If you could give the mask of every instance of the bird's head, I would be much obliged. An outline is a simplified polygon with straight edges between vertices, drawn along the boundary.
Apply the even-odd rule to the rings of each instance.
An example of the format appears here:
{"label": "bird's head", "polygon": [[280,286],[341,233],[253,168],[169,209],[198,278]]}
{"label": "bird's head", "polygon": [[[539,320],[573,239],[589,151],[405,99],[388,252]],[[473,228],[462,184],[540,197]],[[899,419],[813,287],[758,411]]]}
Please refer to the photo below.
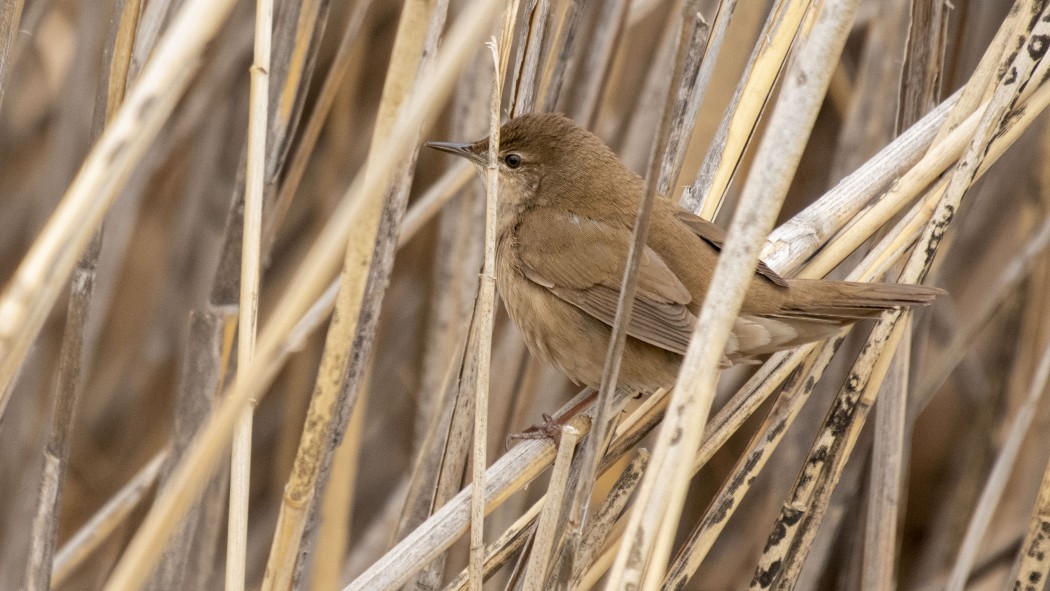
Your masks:
{"label": "bird's head", "polygon": [[[499,168],[501,187],[501,198],[519,202],[531,200],[560,199],[579,193],[573,187],[601,185],[601,181],[592,177],[598,171],[627,171],[624,166],[600,139],[565,116],[557,113],[520,115],[501,126],[497,163]],[[489,137],[472,143],[428,142],[429,147],[465,158],[482,168],[488,165]]]}

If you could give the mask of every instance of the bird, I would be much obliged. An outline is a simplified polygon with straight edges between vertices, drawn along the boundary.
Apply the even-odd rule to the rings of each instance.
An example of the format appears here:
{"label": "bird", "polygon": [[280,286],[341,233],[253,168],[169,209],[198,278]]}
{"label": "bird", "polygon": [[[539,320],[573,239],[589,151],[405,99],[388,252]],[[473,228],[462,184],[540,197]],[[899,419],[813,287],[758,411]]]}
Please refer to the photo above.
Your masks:
{"label": "bird", "polygon": [[[560,369],[573,383],[599,388],[633,231],[643,191],[643,179],[627,167],[601,139],[560,113],[536,113],[514,117],[501,126],[499,136],[495,279],[504,306],[533,356]],[[646,243],[637,271],[638,279],[619,376],[619,384],[642,392],[673,387],[688,347],[725,238],[725,230],[659,196],[653,204]],[[757,362],[764,355],[827,338],[841,328],[896,307],[927,304],[945,291],[931,286],[783,278],[761,261],[751,280],[727,345],[722,352],[722,366]],[[427,147],[462,157],[481,168],[487,166],[489,138],[467,143],[427,141]]]}

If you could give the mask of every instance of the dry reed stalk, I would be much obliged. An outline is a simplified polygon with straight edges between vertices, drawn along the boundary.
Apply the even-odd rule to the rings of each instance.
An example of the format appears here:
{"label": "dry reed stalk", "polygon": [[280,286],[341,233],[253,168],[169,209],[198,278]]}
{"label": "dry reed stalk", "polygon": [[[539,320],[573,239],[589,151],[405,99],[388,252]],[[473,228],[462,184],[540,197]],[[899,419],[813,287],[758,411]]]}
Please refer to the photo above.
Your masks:
{"label": "dry reed stalk", "polygon": [[[670,90],[675,73],[673,56],[681,36],[676,26],[665,26],[653,55],[653,67],[648,70],[628,122],[623,127],[617,151],[628,168],[637,171],[645,170],[651,150],[652,137],[659,125],[659,121],[663,114],[662,107]],[[668,25],[678,22],[673,12],[667,18]],[[627,60],[627,57],[621,57],[621,63]]]}
{"label": "dry reed stalk", "polygon": [[917,413],[921,413],[941,386],[960,362],[977,336],[988,324],[995,314],[1001,310],[1006,299],[1028,275],[1035,260],[1042,256],[1050,243],[1050,218],[1046,218],[1038,229],[1034,231],[1016,257],[1003,270],[1002,274],[992,281],[987,291],[987,297],[982,300],[980,308],[971,315],[969,322],[956,332],[951,341],[944,348],[940,359],[930,364],[933,368],[926,371],[921,382],[915,388],[916,393],[914,405]]}
{"label": "dry reed stalk", "polygon": [[359,469],[359,458],[365,428],[364,419],[369,397],[370,369],[363,381],[364,387],[357,403],[358,411],[352,415],[345,435],[336,452],[333,462],[332,475],[325,490],[321,512],[321,524],[318,536],[327,543],[318,545],[316,558],[314,562],[310,589],[321,591],[338,588],[342,579],[342,568],[349,543],[349,532],[351,524],[353,497]]}
{"label": "dry reed stalk", "polygon": [[[593,567],[599,561],[602,550],[610,541],[618,539],[618,535],[614,535],[614,531],[625,510],[628,502],[640,481],[649,460],[649,453],[644,449],[638,449],[623,470],[602,503],[596,511],[569,568],[563,568],[560,573],[551,573],[558,575],[557,584],[564,588],[579,588],[587,570]],[[611,565],[612,556],[605,568]]]}
{"label": "dry reed stalk", "polygon": [[[398,245],[404,245],[424,227],[429,219],[440,213],[434,250],[431,293],[424,328],[424,348],[413,429],[413,443],[420,456],[436,451],[435,447],[424,445],[424,438],[438,427],[437,421],[444,408],[440,402],[446,392],[452,364],[458,369],[464,340],[476,294],[479,270],[483,263],[484,233],[476,230],[485,223],[485,202],[480,196],[480,186],[468,182],[475,176],[476,168],[466,160],[452,159],[450,166],[410,207],[401,226]],[[453,99],[448,133],[455,138],[476,138],[485,133],[492,72],[487,68],[475,68],[467,71],[458,84]],[[411,519],[413,526],[425,519],[433,509],[429,500],[425,507],[417,506]]]}
{"label": "dry reed stalk", "polygon": [[550,37],[549,50],[546,63],[543,68],[538,94],[540,101],[541,112],[552,109],[558,102],[563,85],[564,79],[581,21],[580,15],[582,0],[570,0],[566,2],[561,2],[562,8],[555,17],[554,34]]}
{"label": "dry reed stalk", "polygon": [[[234,326],[224,314],[194,311],[191,315],[189,332],[174,412],[176,418],[171,451],[164,464],[158,489],[165,485],[173,466],[189,446],[198,427],[203,424],[221,390],[221,384],[234,356]],[[158,590],[167,588],[206,589],[215,571],[214,555],[218,551],[220,532],[228,507],[229,500],[227,492],[229,472],[224,471],[209,478],[203,495],[180,523],[153,572],[145,589]]]}
{"label": "dry reed stalk", "polygon": [[[825,512],[830,494],[853,447],[906,324],[898,321],[909,313],[897,311],[889,313],[876,325],[813,446],[810,456],[779,518],[752,581],[752,588],[792,587],[801,571],[801,565],[813,541],[816,528]],[[900,280],[908,282],[921,280],[928,271],[946,227],[950,222],[965,192],[973,182],[992,142],[1039,64],[1041,54],[1020,53],[1005,57],[1015,75],[1000,80],[963,157],[951,175],[948,185],[905,268]],[[1037,34],[1040,26],[1036,26],[1030,34]]]}
{"label": "dry reed stalk", "polygon": [[[862,589],[891,589],[897,576],[898,526],[903,512],[902,493],[905,488],[906,458],[910,444],[907,422],[911,368],[913,330],[909,323],[898,354],[894,356],[878,397],[882,400],[876,409],[875,429],[862,552]],[[938,102],[946,47],[947,14],[942,5],[922,5],[913,3],[905,52],[906,58],[901,72],[893,71],[901,85],[901,98],[898,102],[895,130],[913,125]],[[899,3],[897,8],[903,16],[903,4]],[[900,269],[895,266],[893,275],[899,275]],[[883,121],[890,115],[884,110]]]}
{"label": "dry reed stalk", "polygon": [[[108,583],[108,588],[119,589],[133,586],[145,576],[144,572],[156,557],[158,543],[169,534],[177,519],[186,509],[202,485],[202,474],[209,474],[229,436],[236,417],[251,398],[258,398],[273,378],[284,352],[282,348],[283,337],[296,323],[326,284],[344,244],[349,220],[353,220],[362,200],[344,198],[297,274],[297,279],[260,333],[256,355],[250,368],[242,368],[227,397],[215,411],[174,473],[170,484],[159,497]],[[463,20],[451,33],[432,75],[428,77],[430,92],[426,101],[417,94],[407,105],[387,141],[380,147],[376,157],[377,174],[355,182],[347,192],[349,197],[376,194],[389,182],[395,162],[413,144],[419,127],[437,109],[435,104],[450,88],[452,75],[462,63],[472,42],[487,28],[494,11],[491,3],[486,8]]]}
{"label": "dry reed stalk", "polygon": [[862,569],[862,587],[868,589],[882,589],[892,587],[897,575],[897,548],[898,524],[902,507],[900,499],[904,478],[907,434],[906,417],[909,400],[908,396],[913,322],[907,322],[905,335],[891,363],[877,396],[880,402],[876,408],[874,441],[871,459],[871,470],[863,544]]}
{"label": "dry reed stalk", "polygon": [[770,233],[761,258],[774,269],[783,274],[791,274],[849,222],[874,198],[881,197],[880,192],[923,158],[950,111],[959,100],[961,93],[956,93],[942,103],[820,198]]}
{"label": "dry reed stalk", "polygon": [[[48,438],[44,453],[44,468],[33,522],[30,556],[23,585],[26,590],[48,589],[50,585],[61,495],[67,469],[73,417],[78,399],[83,388],[81,369],[84,358],[85,331],[96,278],[96,273],[102,238],[100,229],[74,268],[61,354],[62,359],[54,382],[54,398]],[[132,41],[136,32],[139,9],[138,1],[116,6],[118,16],[112,25],[105,53],[103,78],[108,82],[99,88],[92,130],[93,138],[100,136],[106,123],[117,111],[125,96]],[[13,18],[17,26],[19,6],[14,7],[15,14],[9,14],[10,7],[6,5],[0,16],[0,28],[4,27],[4,19]],[[2,72],[0,72],[0,102],[2,98]],[[6,61],[6,54],[0,60]]]}
{"label": "dry reed stalk", "polygon": [[612,429],[613,411],[613,398],[627,336],[627,329],[638,284],[638,266],[645,248],[653,199],[662,198],[667,187],[661,186],[677,176],[677,170],[681,163],[681,145],[687,142],[692,125],[682,123],[693,110],[693,121],[705,86],[699,77],[692,76],[702,65],[708,30],[702,18],[697,19],[695,9],[685,9],[685,3],[675,2],[671,14],[683,13],[677,28],[681,31],[673,63],[674,73],[662,109],[658,128],[651,147],[641,202],[634,226],[618,300],[598,395],[592,435],[585,444],[581,458],[582,467],[568,517],[571,538],[568,553],[569,572],[575,570],[575,556],[581,544],[599,463],[605,455]]}
{"label": "dry reed stalk", "polygon": [[[831,191],[773,232],[763,253],[763,259],[775,269],[782,271],[795,268],[806,258],[813,254],[821,244],[859,212],[861,207],[899,175],[921,160],[932,164],[935,151],[926,152],[932,143],[948,142],[949,132],[958,142],[967,136],[957,133],[957,128],[965,119],[970,126],[976,123],[976,119],[968,119],[983,99],[982,93],[959,91],[944,101],[877,154],[872,160],[845,178]],[[985,55],[998,55],[1018,21],[1018,15],[1013,13],[1002,25]],[[995,63],[986,59],[978,68],[975,75],[983,79],[994,71]],[[894,183],[888,195],[894,195],[898,187],[915,184],[915,177],[905,177]],[[803,245],[799,250],[784,248],[790,244]],[[952,151],[961,150],[961,146],[952,141]]]}
{"label": "dry reed stalk", "polygon": [[572,460],[581,432],[569,425],[562,428],[560,441],[545,501],[533,534],[529,558],[522,585],[523,591],[537,591],[544,588],[552,552],[555,547],[556,529],[563,498],[570,492],[567,488]]}
{"label": "dry reed stalk", "polygon": [[14,379],[31,344],[97,226],[133,167],[141,158],[188,83],[206,43],[215,35],[233,5],[229,0],[210,2],[198,0],[183,5],[168,32],[159,42],[153,58],[85,161],[58,208],[0,297],[0,401],[0,417],[6,408]]}
{"label": "dry reed stalk", "polygon": [[[610,534],[610,530],[622,512],[640,478],[649,454],[643,450],[637,450],[630,462],[624,469],[597,511],[584,538],[576,565],[588,565],[594,560],[594,555]],[[502,566],[529,542],[528,533],[534,526],[542,508],[547,506],[545,495],[521,515],[500,537],[486,548],[485,573],[486,577]],[[463,571],[445,587],[445,591],[462,591],[467,587],[468,573]],[[550,589],[555,575],[564,576],[570,575],[568,571],[557,572],[551,569],[546,585]],[[564,545],[555,565],[561,564],[566,551]],[[582,571],[571,573],[578,586]]]}
{"label": "dry reed stalk", "polygon": [[398,526],[394,529],[391,544],[401,539],[425,521],[436,509],[435,500],[438,495],[443,494],[440,484],[446,463],[444,459],[448,445],[448,440],[456,402],[457,382],[466,344],[466,339],[462,339],[449,359],[445,374],[437,389],[439,393],[435,406],[436,412],[418,446],[420,452],[413,464],[407,481],[408,491],[398,522]]}
{"label": "dry reed stalk", "polygon": [[[609,0],[591,9],[597,11],[593,23],[590,37],[584,59],[571,73],[575,77],[570,93],[563,99],[559,99],[558,108],[586,127],[591,128],[607,84],[614,53],[621,38],[626,21],[628,1],[624,0]],[[556,103],[552,102],[546,106],[554,107]]]}
{"label": "dry reed stalk", "polygon": [[1050,527],[1050,462],[1040,483],[1038,500],[1033,510],[1033,514],[1013,570],[1014,588],[1019,589],[1031,588],[1031,583],[1045,580],[1050,570],[1050,555],[1047,551],[1047,532]]}
{"label": "dry reed stalk", "polygon": [[[798,35],[804,18],[812,3],[808,0],[778,0],[767,18],[759,43],[754,49],[730,105],[727,109],[718,132],[693,183],[682,195],[682,205],[708,220],[714,220],[723,202],[730,182],[751,139],[758,120],[764,109],[773,87],[783,68],[790,48]],[[727,17],[733,13],[731,8],[727,13]]]}
{"label": "dry reed stalk", "polygon": [[[1030,383],[1045,338],[1042,267],[1019,289],[1046,248],[1045,206],[1030,134],[1050,95],[1045,85],[1029,84],[976,172],[989,199],[967,199],[960,225],[945,235],[933,278],[952,292],[915,331],[907,408],[889,409],[891,378],[869,385],[891,430],[872,438],[845,434],[832,462],[851,462],[827,472],[825,494],[835,488],[820,529],[805,523],[788,568],[806,567],[781,583],[799,588],[944,588],[981,491],[1004,483],[987,477]],[[39,513],[61,532],[80,525],[159,448],[172,449],[159,479],[182,493],[188,472],[174,471],[182,457],[201,466],[223,459],[222,446],[183,455],[216,396],[232,350],[242,220],[229,198],[246,125],[251,29],[248,3],[202,56],[203,69],[142,159],[109,219],[84,336],[84,400],[77,415],[61,512]],[[433,587],[454,567],[453,590],[467,585],[470,494],[459,494],[442,510],[433,485],[442,467],[447,498],[461,488],[466,461],[442,461],[481,253],[483,208],[476,191],[451,199],[470,176],[469,163],[442,174],[447,160],[421,155],[406,221],[398,232],[399,204],[387,199],[367,283],[331,446],[323,449],[302,540],[293,586],[339,587],[370,566],[386,568],[385,579],[363,578],[353,584],[400,581],[440,555]],[[783,274],[821,275],[829,270],[867,280],[888,272],[918,238],[948,189],[949,179],[990,100],[1000,63],[1030,19],[1022,9],[964,0],[951,10],[896,0],[862,3],[842,59],[831,55],[832,81],[784,209],[805,211],[772,232],[765,259]],[[245,565],[247,586],[258,583],[304,417],[338,284],[330,282],[346,231],[325,230],[327,264],[306,251],[323,222],[339,219],[346,229],[352,209],[337,199],[366,160],[369,133],[401,3],[331,5],[331,38],[322,40],[329,3],[318,0],[278,11],[270,78],[274,81],[265,180],[263,260],[268,262],[258,349],[270,363],[242,369],[255,398],[272,391],[255,414],[255,472]],[[523,5],[506,107],[521,101],[539,112],[594,96],[592,127],[637,171],[659,139],[664,103],[677,90],[681,41],[700,31],[666,0],[602,6],[577,0],[536,1]],[[13,271],[87,146],[91,93],[108,85],[93,67],[107,38],[101,18],[47,0],[28,5],[9,55],[0,114],[0,184],[5,187],[0,229],[0,267]],[[806,351],[777,354],[742,387],[745,369],[720,379],[723,403],[689,457],[695,479],[676,536],[711,518],[700,511],[722,484],[745,481],[750,494],[732,499],[732,526],[706,540],[708,556],[684,588],[736,588],[750,576],[766,532],[808,449],[844,363],[829,364],[814,389],[770,398]],[[40,457],[48,421],[40,405],[60,354],[63,319],[53,311],[34,342],[0,432],[0,540],[0,586],[19,586],[25,566],[20,513],[35,501],[36,469],[25,461]],[[509,562],[544,559],[524,542],[542,505],[543,482],[527,485],[553,461],[553,450],[533,446],[496,461],[489,473],[485,587],[506,583]],[[711,68],[720,29],[726,43],[699,116],[677,101],[671,131],[687,139],[694,124],[697,144],[678,152],[681,175],[695,175],[753,47],[772,2],[736,6],[733,21],[723,18],[733,2],[698,1],[713,30],[702,68]],[[1038,410],[1002,493],[973,553],[967,586],[993,587],[1006,578],[1034,516],[1032,506],[1045,466],[1045,412]],[[498,315],[494,321],[487,456],[498,452],[500,437],[563,400],[561,376],[530,361],[511,325]],[[207,492],[178,524],[145,588],[212,588],[222,582],[216,552],[227,472],[193,474]],[[521,576],[544,587],[604,585],[627,526],[622,499],[607,498],[588,521],[572,561],[570,506],[559,502],[545,580]],[[635,450],[661,421],[671,397],[660,393],[620,424],[595,482],[575,459],[568,482],[603,491],[616,472],[606,467]],[[483,56],[470,62],[437,139],[479,138],[491,70]],[[97,588],[142,515],[127,509],[77,568],[57,561],[55,576],[69,588]],[[161,0],[143,5],[129,70],[141,72],[152,47],[168,28],[178,4]],[[344,481],[335,448],[352,395],[360,445],[360,477]],[[750,458],[747,441],[783,438],[761,472],[731,467]],[[353,515],[318,518],[323,503],[353,503]],[[968,85],[928,113],[938,84],[954,91],[962,80]],[[231,425],[231,410],[218,408],[221,429],[202,429],[206,443]],[[781,77],[774,77],[767,98],[786,107]],[[745,145],[737,164],[744,178],[753,166],[753,150]],[[757,410],[770,422],[798,403],[796,419],[762,426]],[[404,542],[388,553],[402,505]],[[813,7],[802,20],[796,49],[812,30]],[[332,66],[324,84],[309,77],[315,64]],[[751,118],[753,130],[766,130],[769,110]],[[839,358],[855,355],[861,343],[846,339]],[[857,430],[870,409],[862,404],[849,430]],[[360,379],[366,366],[375,372],[370,392]],[[826,184],[852,172],[812,205]],[[692,68],[694,95],[706,73]],[[390,197],[383,187],[369,191],[372,201]],[[732,205],[739,192],[730,179],[726,193]],[[173,506],[161,491],[156,512]],[[891,142],[898,116],[905,133]],[[224,235],[220,209],[231,211]],[[806,385],[810,371],[791,379]]]}
{"label": "dry reed stalk", "polygon": [[989,526],[995,509],[1005,489],[1010,472],[1014,466],[1023,440],[1033,420],[1037,406],[1042,398],[1050,375],[1050,347],[1046,347],[1043,352],[1022,406],[1011,423],[1009,434],[987,479],[975,512],[971,518],[957,558],[946,587],[949,591],[959,591],[965,587],[981,540]]}
{"label": "dry reed stalk", "polygon": [[758,244],[770,231],[804,146],[832,72],[823,56],[840,54],[857,8],[855,1],[824,5],[811,33],[787,77],[781,101],[772,114],[768,130],[756,156],[754,172],[746,184],[704,304],[699,315],[692,345],[686,356],[653,455],[652,464],[643,481],[627,532],[628,543],[621,547],[611,578],[613,587],[635,584],[651,589],[662,579],[691,472],[691,462],[683,460],[697,447],[702,433],[698,427],[705,424],[718,374],[720,355],[758,259]]}
{"label": "dry reed stalk", "polygon": [[[272,191],[287,161],[287,156],[299,123],[322,40],[329,18],[330,3],[324,0],[305,0],[296,6],[280,6],[281,11],[290,17],[275,21],[272,33],[276,40],[271,58],[272,70],[268,72],[278,83],[267,86],[270,98],[267,157],[264,177],[268,193]],[[356,10],[366,10],[369,3],[362,3]],[[353,30],[355,21],[351,20],[346,29]],[[295,12],[299,13],[292,23],[292,16]]]}
{"label": "dry reed stalk", "polygon": [[[407,169],[403,167],[391,180],[393,186],[384,198],[366,201],[352,222],[351,239],[347,244],[332,324],[329,329],[318,377],[309,407],[304,430],[284,495],[263,584],[263,589],[285,589],[298,580],[300,549],[312,513],[335,445],[341,437],[357,396],[362,364],[369,354],[375,324],[359,323],[363,309],[375,305],[365,302],[371,281],[370,272],[377,249],[382,250],[393,236],[381,234],[388,206],[403,201]],[[425,72],[422,62],[425,52],[433,49],[433,33],[444,21],[444,10],[435,2],[419,1],[404,8],[380,106],[380,118],[373,136],[372,151],[377,153],[379,145],[394,128],[396,116],[409,101],[413,81]],[[369,168],[375,164],[366,166],[365,177],[377,174]],[[414,150],[408,161],[414,160]]]}
{"label": "dry reed stalk", "polygon": [[[256,4],[254,35],[254,60],[250,72],[250,100],[240,269],[237,350],[237,368],[249,367],[255,352],[262,259],[262,231],[264,178],[266,169],[271,43],[274,20],[272,0],[258,0]],[[247,561],[248,517],[254,404],[243,411],[234,431],[231,456],[225,587],[231,591],[244,590]]]}
{"label": "dry reed stalk", "polygon": [[[879,148],[891,142],[900,130],[910,128],[918,119],[905,121],[898,127],[898,102],[870,100],[872,96],[900,84],[903,65],[900,60],[886,60],[886,55],[903,55],[907,40],[909,1],[893,0],[885,3],[879,19],[875,19],[863,30],[864,44],[855,72],[849,74],[847,65],[841,60],[829,94],[834,97],[837,86],[845,86],[835,103],[843,105],[840,110],[843,121],[836,138],[836,148],[827,177],[833,180],[842,179],[873,155]],[[923,110],[919,118],[934,108],[935,104]],[[840,85],[836,85],[836,80],[841,80]]]}
{"label": "dry reed stalk", "polygon": [[[504,565],[530,541],[529,532],[534,531],[536,520],[544,506],[543,502],[536,502],[528,509],[520,514],[519,519],[504,531],[500,538],[488,545],[485,554],[484,575],[486,579],[496,570]],[[471,574],[465,569],[445,587],[443,591],[464,591],[470,581]]]}
{"label": "dry reed stalk", "polygon": [[900,107],[898,115],[899,127],[908,127],[934,107],[941,92],[944,63],[947,46],[948,11],[942,3],[912,3],[907,42],[900,87],[902,95],[899,101]]}
{"label": "dry reed stalk", "polygon": [[481,491],[485,491],[485,477],[488,464],[487,455],[491,353],[496,299],[495,270],[497,218],[499,193],[499,157],[502,93],[510,52],[510,45],[518,7],[518,2],[509,2],[505,8],[498,39],[494,37],[489,43],[494,69],[490,102],[487,163],[485,168],[486,200],[483,263],[473,321],[478,326],[477,339],[473,339],[473,329],[468,337],[467,353],[475,360],[468,367],[474,371],[464,371],[463,380],[473,386],[472,480],[475,492],[471,498],[470,554],[469,559],[470,586],[473,591],[481,591],[483,587],[485,554],[484,538],[485,498]]}
{"label": "dry reed stalk", "polygon": [[[917,195],[959,158],[962,145],[975,132],[980,112],[974,112],[942,142],[934,145],[922,160],[906,172],[894,186],[884,194],[880,200],[856,218],[822,250],[817,253],[798,276],[806,278],[819,278],[831,271],[847,253],[852,252],[875,231],[900,211],[901,207]],[[989,164],[999,158],[1007,149],[1047,106],[1047,87],[1041,84],[1030,94],[1017,111],[1018,118],[1005,122],[1000,135],[995,138],[986,157]],[[926,197],[946,190],[946,180],[939,179]],[[984,165],[978,169],[977,176],[982,175],[988,168]]]}
{"label": "dry reed stalk", "polygon": [[693,575],[733,513],[735,507],[739,506],[755,477],[762,468],[805,402],[822,373],[841,343],[841,337],[830,341],[818,349],[808,345],[803,352],[804,360],[791,374],[785,382],[783,392],[776,400],[767,417],[734,467],[733,474],[723,485],[712,502],[708,511],[679,551],[662,584],[662,588],[679,588]]}
{"label": "dry reed stalk", "polygon": [[[537,80],[540,74],[540,59],[548,26],[551,20],[550,0],[532,0],[524,12],[528,13],[529,25],[521,30],[523,37],[518,38],[520,63],[515,66],[517,74],[514,80],[513,108],[511,112],[516,115],[534,112],[537,100]],[[512,5],[508,4],[508,11]],[[507,51],[509,56],[509,42]]]}
{"label": "dry reed stalk", "polygon": [[[342,36],[335,56],[323,83],[316,102],[298,141],[272,207],[266,213],[263,252],[272,253],[278,230],[284,222],[307,168],[310,156],[315,149],[324,124],[335,102],[340,87],[354,63],[353,52],[363,44],[363,37],[360,33],[365,17],[371,6],[371,0],[355,3]],[[299,54],[307,53],[300,49]],[[305,93],[297,93],[300,97]]]}
{"label": "dry reed stalk", "polygon": [[[672,63],[674,68],[671,86],[675,93],[673,105],[664,108],[671,111],[664,116],[669,120],[667,136],[657,135],[657,143],[666,143],[656,184],[656,192],[663,196],[670,195],[679,177],[687,148],[697,120],[697,116],[709,83],[735,7],[735,2],[719,1],[713,26],[708,24],[699,10],[699,2],[687,1],[681,5],[682,15],[678,45],[678,54]],[[669,96],[665,100],[665,104],[672,100]]]}
{"label": "dry reed stalk", "polygon": [[[751,487],[745,483],[753,481],[769,456],[769,446],[776,446],[827,366],[841,341],[826,343],[819,355],[819,361],[814,365],[815,356],[810,355],[805,380],[806,388],[800,394],[795,392],[779,397],[764,425],[757,432],[733,472],[711,504],[710,509],[679,556],[665,581],[664,586],[675,587],[693,574],[733,511]],[[878,264],[891,265],[911,243],[910,232],[894,230],[851,274],[851,280],[870,280],[883,274],[883,268]],[[813,350],[811,346],[799,349],[794,353],[804,356],[808,350]],[[1009,277],[1016,277],[1022,267],[1020,261]],[[801,383],[804,379],[796,376],[794,383]],[[1038,242],[1030,248],[1039,248]],[[920,215],[915,219],[927,219]]]}

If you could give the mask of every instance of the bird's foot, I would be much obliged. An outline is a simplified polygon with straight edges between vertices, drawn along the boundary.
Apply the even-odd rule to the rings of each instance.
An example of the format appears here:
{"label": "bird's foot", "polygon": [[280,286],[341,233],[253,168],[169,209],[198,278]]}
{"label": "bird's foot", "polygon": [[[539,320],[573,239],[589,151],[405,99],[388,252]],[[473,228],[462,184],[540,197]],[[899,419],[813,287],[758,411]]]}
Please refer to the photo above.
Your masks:
{"label": "bird's foot", "polygon": [[541,415],[543,422],[539,424],[533,425],[521,432],[510,434],[507,438],[507,448],[514,442],[525,440],[550,439],[554,442],[555,446],[560,445],[561,433],[563,427],[565,423],[563,418],[556,418],[549,414],[545,413]]}
{"label": "bird's foot", "polygon": [[586,395],[573,406],[563,412],[556,418],[546,413],[542,414],[543,423],[534,425],[519,433],[512,434],[507,437],[506,444],[508,448],[516,441],[526,440],[549,439],[553,441],[556,447],[560,445],[562,428],[568,424],[572,419],[591,405],[597,399],[597,392],[592,387],[585,390]]}

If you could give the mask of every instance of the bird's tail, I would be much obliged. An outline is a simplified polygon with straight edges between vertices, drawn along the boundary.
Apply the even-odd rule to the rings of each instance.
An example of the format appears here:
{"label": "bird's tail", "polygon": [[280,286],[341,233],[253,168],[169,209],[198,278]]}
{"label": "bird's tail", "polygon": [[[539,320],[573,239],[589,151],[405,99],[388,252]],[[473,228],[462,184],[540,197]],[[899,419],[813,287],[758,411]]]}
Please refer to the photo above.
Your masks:
{"label": "bird's tail", "polygon": [[780,313],[787,315],[798,315],[829,320],[850,321],[874,317],[888,309],[904,306],[924,305],[947,292],[938,288],[920,285],[887,283],[837,282],[796,279],[789,282],[796,296]]}

